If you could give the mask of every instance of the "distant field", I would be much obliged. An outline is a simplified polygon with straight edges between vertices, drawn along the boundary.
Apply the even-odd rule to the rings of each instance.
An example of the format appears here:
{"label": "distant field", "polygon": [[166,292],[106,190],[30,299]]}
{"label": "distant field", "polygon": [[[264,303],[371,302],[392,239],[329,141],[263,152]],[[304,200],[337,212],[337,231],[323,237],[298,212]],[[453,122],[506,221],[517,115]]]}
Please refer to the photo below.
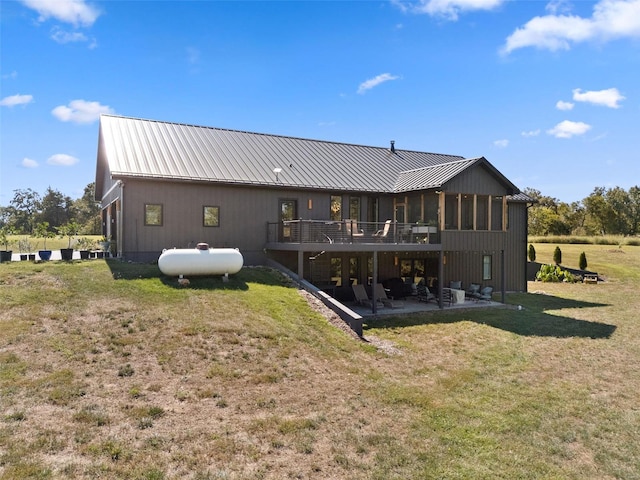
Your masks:
{"label": "distant field", "polygon": [[[36,252],[39,250],[44,249],[44,239],[40,238],[22,235],[12,235],[8,237],[12,243],[8,249],[11,250],[15,253],[20,253],[19,242],[21,240],[27,239],[32,246],[31,252]],[[48,250],[58,250],[62,248],[68,248],[69,241],[68,238],[61,238],[57,237],[46,239],[46,246]],[[96,243],[102,237],[98,235],[78,235],[72,242],[72,249],[76,239],[83,238],[93,239]],[[0,249],[4,249],[4,245],[0,245]],[[22,252],[26,254],[30,252]]]}
{"label": "distant field", "polygon": [[[280,274],[261,268],[245,268],[225,284],[219,279],[193,278],[188,289],[159,274],[156,266],[103,261],[0,264],[0,479],[287,479],[640,479],[640,320],[640,246],[562,245],[563,265],[577,267],[580,252],[585,251],[590,267],[608,280],[597,285],[529,283],[530,294],[508,294],[509,307],[445,312],[369,320],[364,335],[394,348],[383,351],[355,339],[327,323]],[[551,262],[554,244],[535,244],[538,262]]]}

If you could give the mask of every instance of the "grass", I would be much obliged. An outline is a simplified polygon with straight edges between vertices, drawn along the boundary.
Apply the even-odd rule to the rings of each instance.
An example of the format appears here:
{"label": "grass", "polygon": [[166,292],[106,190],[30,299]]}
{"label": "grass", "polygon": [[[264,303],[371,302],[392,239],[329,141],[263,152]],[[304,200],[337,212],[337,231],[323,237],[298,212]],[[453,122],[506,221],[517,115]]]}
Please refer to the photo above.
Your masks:
{"label": "grass", "polygon": [[[590,268],[608,280],[597,285],[529,283],[530,293],[507,294],[508,307],[381,318],[365,324],[365,335],[391,342],[401,354],[388,355],[330,325],[278,274],[263,268],[245,268],[226,283],[217,278],[192,278],[188,289],[159,274],[156,266],[103,261],[0,264],[0,479],[42,478],[227,479],[343,478],[360,479],[617,479],[640,479],[640,420],[639,321],[640,248],[632,246],[576,245],[561,245],[565,267],[577,267],[580,252],[585,251]],[[555,244],[535,244],[538,262],[551,262]]]}

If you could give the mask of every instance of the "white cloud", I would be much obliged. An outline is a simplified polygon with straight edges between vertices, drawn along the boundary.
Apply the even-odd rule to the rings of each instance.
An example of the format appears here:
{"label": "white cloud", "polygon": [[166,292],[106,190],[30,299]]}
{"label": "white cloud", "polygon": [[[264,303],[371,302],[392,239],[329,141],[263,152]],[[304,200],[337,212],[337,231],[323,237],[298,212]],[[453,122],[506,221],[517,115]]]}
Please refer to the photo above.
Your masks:
{"label": "white cloud", "polygon": [[56,166],[71,166],[78,163],[78,159],[72,156],[65,154],[55,154],[48,158],[47,161],[48,164]]}
{"label": "white cloud", "polygon": [[38,12],[40,16],[38,21],[45,21],[49,18],[54,18],[59,21],[71,24],[75,26],[91,26],[97,19],[101,13],[98,9],[93,6],[88,4],[85,0],[20,0],[24,5]]}
{"label": "white cloud", "polygon": [[11,107],[18,105],[25,105],[33,102],[33,95],[25,95],[15,94],[17,95],[8,96],[0,100],[0,106],[4,106]]}
{"label": "white cloud", "polygon": [[616,88],[605,89],[607,90],[593,91],[586,91],[584,92],[580,89],[573,89],[573,98],[575,101],[591,103],[591,104],[605,106],[611,108],[620,108],[619,102],[625,99]]}
{"label": "white cloud", "polygon": [[18,75],[16,71],[12,71],[11,73],[2,75],[2,79],[16,79]]}
{"label": "white cloud", "polygon": [[509,140],[507,139],[501,139],[493,142],[494,146],[498,147],[499,148],[506,148],[509,144]]}
{"label": "white cloud", "polygon": [[56,27],[52,31],[51,38],[58,43],[63,44],[75,42],[85,42],[89,40],[87,36],[80,32],[68,32]]}
{"label": "white cloud", "polygon": [[401,77],[387,73],[383,73],[371,79],[369,79],[359,85],[357,92],[359,94],[363,94],[367,91],[385,82],[399,79]]}
{"label": "white cloud", "polygon": [[582,135],[592,128],[591,126],[583,122],[575,122],[566,120],[559,123],[553,128],[547,131],[548,134],[553,136],[557,138],[570,138],[578,135]]}
{"label": "white cloud", "polygon": [[82,124],[92,123],[98,120],[101,114],[111,114],[115,113],[111,107],[102,105],[98,102],[90,102],[83,100],[74,100],[69,103],[69,106],[64,106],[62,105],[54,108],[51,113],[60,120],[66,122],[72,122]]}
{"label": "white cloud", "polygon": [[571,110],[574,108],[574,104],[570,102],[560,101],[559,100],[556,104],[556,108],[559,110],[566,111]]}
{"label": "white cloud", "polygon": [[554,14],[535,17],[510,35],[502,49],[502,53],[507,54],[519,48],[534,47],[553,51],[570,49],[572,44],[592,40],[607,41],[612,39],[628,37],[640,37],[640,0],[600,0],[594,7],[592,16],[588,18],[565,14],[559,15]]}
{"label": "white cloud", "polygon": [[23,167],[28,168],[35,168],[39,166],[38,162],[32,159],[26,157],[22,160],[21,164]]}
{"label": "white cloud", "polygon": [[393,2],[400,7],[403,11],[412,11],[416,13],[425,13],[430,15],[443,17],[449,20],[456,21],[461,13],[477,10],[492,10],[503,4],[505,0],[419,0],[417,5],[411,4],[408,6],[403,2],[397,1]]}
{"label": "white cloud", "polygon": [[555,15],[560,12],[569,12],[571,8],[571,4],[566,0],[552,0],[545,6],[545,10]]}
{"label": "white cloud", "polygon": [[534,137],[539,135],[540,133],[540,129],[535,129],[537,130],[525,131],[521,132],[521,135],[524,137]]}

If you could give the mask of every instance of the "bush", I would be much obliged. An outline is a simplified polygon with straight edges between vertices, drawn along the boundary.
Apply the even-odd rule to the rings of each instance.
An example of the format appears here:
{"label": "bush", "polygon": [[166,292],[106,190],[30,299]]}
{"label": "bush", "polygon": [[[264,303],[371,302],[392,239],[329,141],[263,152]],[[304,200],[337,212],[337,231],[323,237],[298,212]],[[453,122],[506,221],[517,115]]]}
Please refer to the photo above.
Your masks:
{"label": "bush", "polygon": [[574,283],[578,280],[570,272],[566,270],[562,270],[558,265],[553,265],[550,264],[546,265],[542,265],[540,269],[536,275],[536,280],[544,282],[561,282]]}
{"label": "bush", "polygon": [[536,252],[534,247],[533,244],[530,244],[529,246],[528,255],[529,261],[534,262],[536,259]]}
{"label": "bush", "polygon": [[587,267],[587,261],[585,252],[584,251],[580,254],[579,261],[579,267],[581,270],[585,270]]}
{"label": "bush", "polygon": [[560,265],[562,262],[562,253],[560,248],[558,247],[560,246],[556,246],[556,247],[553,254],[553,260],[556,265]]}

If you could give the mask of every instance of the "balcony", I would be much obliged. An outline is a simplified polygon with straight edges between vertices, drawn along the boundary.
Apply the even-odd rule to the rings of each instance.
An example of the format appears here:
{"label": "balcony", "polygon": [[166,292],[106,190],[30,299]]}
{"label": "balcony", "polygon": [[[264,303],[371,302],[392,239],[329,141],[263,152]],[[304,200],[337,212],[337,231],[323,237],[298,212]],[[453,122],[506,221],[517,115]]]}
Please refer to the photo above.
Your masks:
{"label": "balcony", "polygon": [[373,245],[396,244],[431,245],[440,243],[440,233],[436,227],[418,224],[402,223],[389,221],[383,222],[359,222],[352,220],[333,221],[327,220],[305,220],[301,219],[274,223],[267,223],[267,243],[272,244],[365,244]]}

